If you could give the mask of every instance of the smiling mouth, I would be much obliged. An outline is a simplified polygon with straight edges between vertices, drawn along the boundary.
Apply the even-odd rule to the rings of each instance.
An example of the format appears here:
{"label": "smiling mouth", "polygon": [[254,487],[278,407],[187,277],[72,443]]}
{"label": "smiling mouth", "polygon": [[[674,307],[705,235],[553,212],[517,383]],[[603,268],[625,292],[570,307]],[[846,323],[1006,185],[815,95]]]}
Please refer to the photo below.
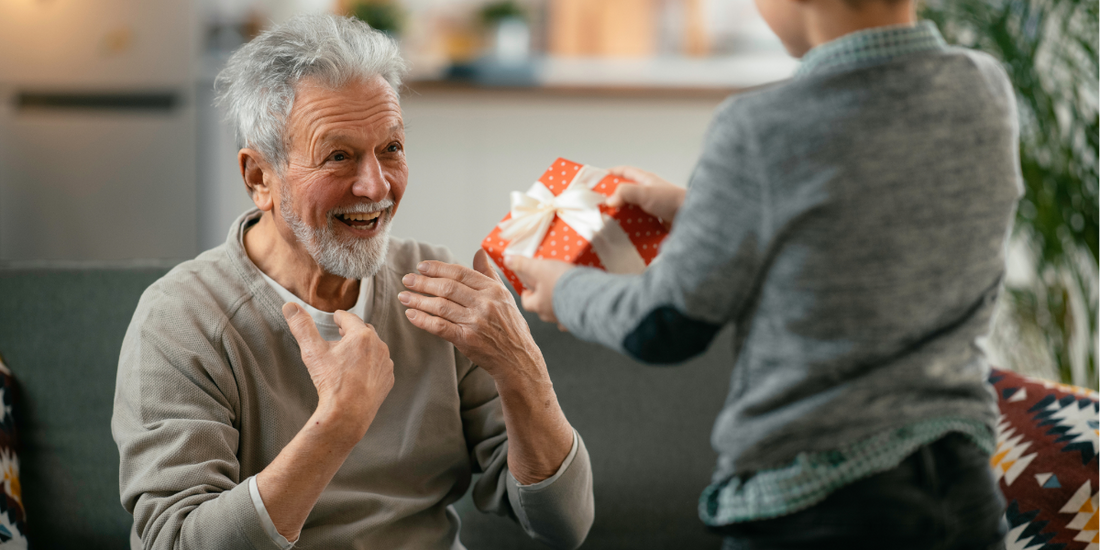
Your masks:
{"label": "smiling mouth", "polygon": [[353,213],[339,214],[335,216],[337,220],[355,229],[364,229],[369,230],[377,227],[384,211],[376,211],[367,213]]}

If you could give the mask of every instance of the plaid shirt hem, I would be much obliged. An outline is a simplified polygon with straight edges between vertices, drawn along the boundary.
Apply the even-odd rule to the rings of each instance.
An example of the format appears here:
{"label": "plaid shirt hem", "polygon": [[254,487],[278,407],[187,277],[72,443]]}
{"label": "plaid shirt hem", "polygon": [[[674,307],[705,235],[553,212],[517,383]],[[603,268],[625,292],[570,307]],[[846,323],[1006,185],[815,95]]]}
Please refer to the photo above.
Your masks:
{"label": "plaid shirt hem", "polygon": [[996,444],[995,436],[986,424],[975,420],[956,418],[943,418],[923,421],[881,433],[838,450],[799,454],[789,466],[758,472],[743,482],[738,476],[708,486],[701,495],[699,513],[704,523],[715,526],[747,521],[773,518],[800,511],[820,502],[832,492],[857,480],[894,468],[921,446],[932,442],[953,431],[966,435],[988,454],[992,454]]}

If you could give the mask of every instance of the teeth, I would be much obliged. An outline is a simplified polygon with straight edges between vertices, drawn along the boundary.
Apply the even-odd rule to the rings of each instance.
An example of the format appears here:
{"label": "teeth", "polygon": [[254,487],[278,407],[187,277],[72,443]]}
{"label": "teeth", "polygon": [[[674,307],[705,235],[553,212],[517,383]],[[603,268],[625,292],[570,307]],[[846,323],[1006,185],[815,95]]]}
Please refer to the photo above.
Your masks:
{"label": "teeth", "polygon": [[341,217],[347,220],[352,221],[370,221],[380,216],[381,212],[376,210],[375,212],[365,213],[349,213],[341,215]]}

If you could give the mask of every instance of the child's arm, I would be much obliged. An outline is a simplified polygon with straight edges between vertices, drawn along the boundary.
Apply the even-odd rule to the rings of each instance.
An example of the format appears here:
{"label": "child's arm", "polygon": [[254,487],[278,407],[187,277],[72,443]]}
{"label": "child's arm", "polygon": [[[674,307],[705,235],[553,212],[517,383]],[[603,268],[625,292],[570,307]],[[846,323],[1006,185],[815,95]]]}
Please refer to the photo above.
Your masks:
{"label": "child's arm", "polygon": [[595,341],[644,361],[657,363],[678,362],[704,351],[721,326],[745,313],[763,273],[766,249],[772,237],[769,227],[770,198],[758,175],[755,160],[759,158],[747,129],[738,126],[729,109],[723,109],[710,128],[703,153],[673,227],[659,257],[641,276],[613,275],[590,268],[579,268],[560,262],[513,257],[508,264],[530,288],[523,295],[523,307],[538,313],[543,320],[557,321],[580,338]]}

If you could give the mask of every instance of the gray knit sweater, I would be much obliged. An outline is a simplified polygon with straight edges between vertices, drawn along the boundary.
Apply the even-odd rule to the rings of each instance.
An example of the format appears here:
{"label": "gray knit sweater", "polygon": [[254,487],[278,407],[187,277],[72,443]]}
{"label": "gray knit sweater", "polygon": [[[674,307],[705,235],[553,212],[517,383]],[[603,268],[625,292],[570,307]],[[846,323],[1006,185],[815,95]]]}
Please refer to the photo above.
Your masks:
{"label": "gray knit sweater", "polygon": [[723,324],[735,325],[730,393],[714,426],[712,443],[720,457],[715,479],[787,465],[799,452],[829,451],[884,431],[935,417],[970,418],[994,426],[994,399],[985,382],[987,363],[974,340],[986,333],[1003,278],[1005,242],[1021,190],[1014,95],[1004,72],[993,58],[974,52],[940,46],[931,51],[871,64],[825,64],[780,86],[730,98],[720,107],[710,127],[684,203],[658,260],[641,276],[612,275],[586,267],[570,271],[556,284],[554,302],[555,314],[572,333],[651,362],[677,362],[704,350]]}

